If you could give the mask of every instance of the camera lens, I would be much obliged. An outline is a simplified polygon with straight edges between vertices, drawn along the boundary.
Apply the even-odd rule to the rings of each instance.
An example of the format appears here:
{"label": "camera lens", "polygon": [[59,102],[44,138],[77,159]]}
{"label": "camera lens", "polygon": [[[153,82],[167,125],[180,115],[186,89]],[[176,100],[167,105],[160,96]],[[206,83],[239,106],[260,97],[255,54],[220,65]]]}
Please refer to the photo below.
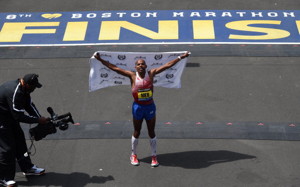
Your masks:
{"label": "camera lens", "polygon": [[58,127],[59,125],[59,129],[63,131],[68,129],[68,123],[60,122],[59,122]]}

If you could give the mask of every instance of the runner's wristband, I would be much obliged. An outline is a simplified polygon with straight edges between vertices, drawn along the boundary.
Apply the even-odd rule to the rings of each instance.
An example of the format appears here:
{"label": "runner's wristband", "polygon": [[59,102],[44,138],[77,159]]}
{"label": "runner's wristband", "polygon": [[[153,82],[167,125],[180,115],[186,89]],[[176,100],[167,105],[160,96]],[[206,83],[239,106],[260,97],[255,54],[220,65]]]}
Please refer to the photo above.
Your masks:
{"label": "runner's wristband", "polygon": [[179,55],[178,58],[180,61],[182,59]]}

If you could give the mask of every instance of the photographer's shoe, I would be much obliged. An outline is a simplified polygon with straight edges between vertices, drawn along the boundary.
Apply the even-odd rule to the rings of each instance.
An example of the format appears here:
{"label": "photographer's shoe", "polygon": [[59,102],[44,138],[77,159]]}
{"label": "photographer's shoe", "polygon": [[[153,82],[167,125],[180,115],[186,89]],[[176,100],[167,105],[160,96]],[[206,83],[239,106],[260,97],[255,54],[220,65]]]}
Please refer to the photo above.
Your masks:
{"label": "photographer's shoe", "polygon": [[43,175],[45,173],[45,169],[42,168],[38,168],[38,167],[34,165],[33,167],[26,172],[23,172],[23,174],[27,176],[30,175]]}
{"label": "photographer's shoe", "polygon": [[12,180],[7,181],[5,180],[0,180],[0,186],[3,187],[13,187],[17,186],[16,182]]}

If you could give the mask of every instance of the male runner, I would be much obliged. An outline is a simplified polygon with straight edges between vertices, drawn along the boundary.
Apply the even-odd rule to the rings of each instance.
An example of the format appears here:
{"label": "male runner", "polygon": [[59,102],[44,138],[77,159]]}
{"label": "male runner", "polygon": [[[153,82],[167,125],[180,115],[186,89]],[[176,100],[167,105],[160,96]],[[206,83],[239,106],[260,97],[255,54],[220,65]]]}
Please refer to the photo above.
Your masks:
{"label": "male runner", "polygon": [[133,121],[134,130],[131,141],[132,151],[130,159],[132,165],[137,166],[139,165],[139,161],[136,152],[137,152],[138,138],[139,138],[143,120],[145,119],[147,124],[148,132],[150,138],[150,143],[152,154],[152,159],[151,166],[156,167],[159,165],[156,154],[156,137],[155,133],[156,113],[156,108],[155,104],[153,100],[153,82],[154,76],[173,66],[182,59],[189,56],[189,52],[186,53],[173,60],[172,60],[161,66],[147,71],[147,64],[143,59],[139,59],[135,62],[135,66],[136,72],[125,70],[101,58],[97,52],[94,56],[97,60],[101,61],[103,65],[116,72],[120,74],[129,78],[131,82],[132,93],[134,100],[132,107]]}

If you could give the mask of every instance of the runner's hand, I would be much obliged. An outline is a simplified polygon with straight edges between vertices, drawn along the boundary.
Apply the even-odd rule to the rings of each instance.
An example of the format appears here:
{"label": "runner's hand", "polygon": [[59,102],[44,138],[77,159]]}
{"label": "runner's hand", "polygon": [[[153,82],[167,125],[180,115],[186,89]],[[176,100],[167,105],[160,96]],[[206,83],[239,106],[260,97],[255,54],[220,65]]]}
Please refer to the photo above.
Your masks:
{"label": "runner's hand", "polygon": [[189,56],[190,54],[190,52],[188,50],[186,53],[180,56],[181,58],[182,59],[183,59]]}
{"label": "runner's hand", "polygon": [[95,54],[94,53],[94,57],[98,60],[100,60],[100,56],[98,52]]}

